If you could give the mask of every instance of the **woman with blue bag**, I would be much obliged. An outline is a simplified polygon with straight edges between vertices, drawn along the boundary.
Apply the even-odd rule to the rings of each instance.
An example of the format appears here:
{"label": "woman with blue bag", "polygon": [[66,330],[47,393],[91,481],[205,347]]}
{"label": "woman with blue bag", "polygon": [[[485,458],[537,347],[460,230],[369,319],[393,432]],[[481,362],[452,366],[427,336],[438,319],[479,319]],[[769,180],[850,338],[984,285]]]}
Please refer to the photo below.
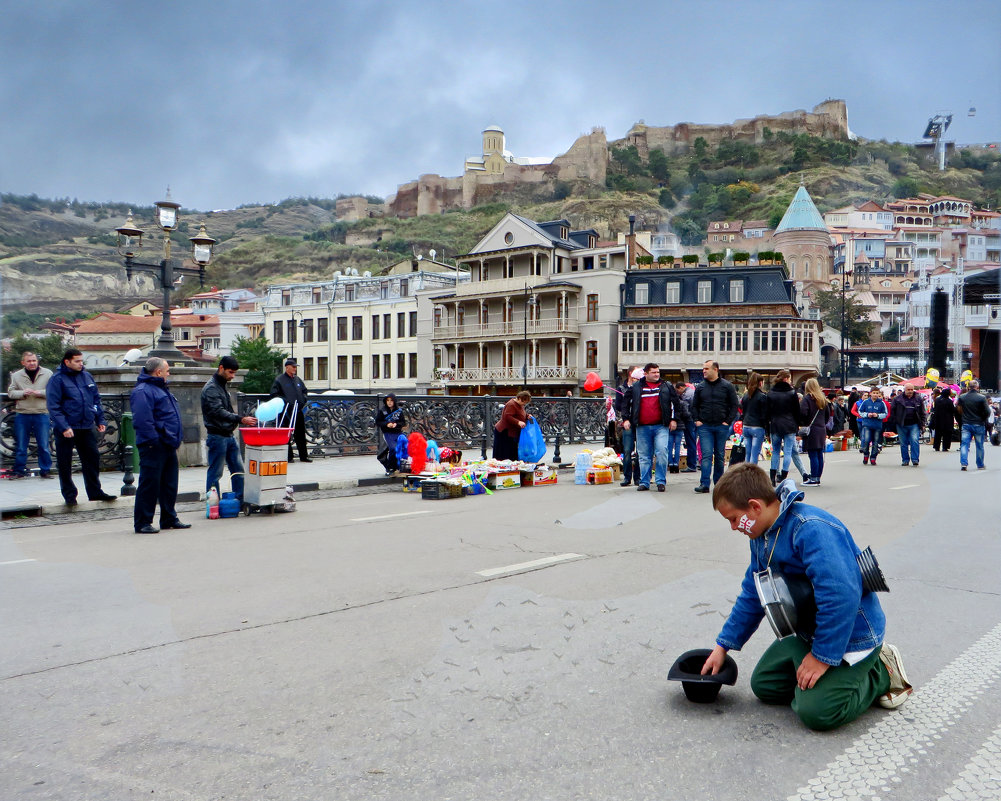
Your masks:
{"label": "woman with blue bag", "polygon": [[397,441],[406,424],[406,420],[403,411],[399,408],[395,394],[389,393],[385,397],[376,417],[376,425],[384,441],[384,445],[380,444],[377,458],[384,467],[388,476],[396,472],[399,466],[397,455]]}
{"label": "woman with blue bag", "polygon": [[530,393],[523,390],[506,403],[500,418],[494,427],[493,458],[500,461],[508,460],[515,461],[519,460],[518,451],[518,445],[521,433],[530,417],[525,410],[531,399]]}

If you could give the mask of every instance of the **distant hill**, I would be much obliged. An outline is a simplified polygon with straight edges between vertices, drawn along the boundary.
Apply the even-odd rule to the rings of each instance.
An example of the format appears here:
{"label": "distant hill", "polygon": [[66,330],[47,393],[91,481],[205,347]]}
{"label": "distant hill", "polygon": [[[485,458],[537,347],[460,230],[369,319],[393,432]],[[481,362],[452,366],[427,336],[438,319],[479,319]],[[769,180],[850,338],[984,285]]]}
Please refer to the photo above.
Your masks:
{"label": "distant hill", "polygon": [[[565,217],[577,228],[594,228],[607,239],[626,229],[629,214],[636,214],[639,229],[673,228],[696,253],[709,221],[730,218],[778,220],[802,181],[822,211],[870,199],[880,202],[921,192],[956,195],[996,209],[1001,201],[1001,154],[988,149],[963,149],[951,155],[949,168],[940,173],[920,149],[898,143],[835,140],[779,131],[760,144],[723,140],[714,145],[697,138],[688,150],[668,154],[656,147],[643,154],[633,145],[612,146],[604,187],[584,182],[557,182],[529,194],[516,192],[469,211],[405,218],[371,218],[352,223],[336,220],[333,199],[290,199],[271,206],[249,206],[229,211],[197,212],[181,209],[182,224],[173,236],[175,254],[188,251],[188,239],[204,220],[209,234],[218,240],[216,257],[208,269],[208,285],[263,287],[269,283],[328,279],[334,270],[352,267],[376,273],[401,257],[433,250],[446,259],[465,252],[509,209],[538,220]],[[145,274],[129,285],[115,247],[114,227],[123,224],[128,206],[0,194],[0,270],[3,307],[55,313],[71,309],[111,309],[137,297],[156,297],[159,291]],[[151,208],[134,208],[135,222],[149,233],[144,260],[157,262],[161,248]],[[198,291],[196,282],[184,284],[182,295]]]}

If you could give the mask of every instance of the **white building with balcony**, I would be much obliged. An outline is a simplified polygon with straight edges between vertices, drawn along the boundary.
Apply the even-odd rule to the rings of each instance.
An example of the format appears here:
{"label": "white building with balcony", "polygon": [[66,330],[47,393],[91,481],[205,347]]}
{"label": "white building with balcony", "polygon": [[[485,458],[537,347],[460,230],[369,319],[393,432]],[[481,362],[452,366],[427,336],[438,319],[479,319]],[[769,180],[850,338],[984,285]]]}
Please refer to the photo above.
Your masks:
{"label": "white building with balcony", "polygon": [[426,309],[418,312],[430,322],[431,337],[419,342],[419,364],[430,363],[434,368],[426,376],[430,388],[453,394],[512,394],[524,387],[536,394],[561,395],[581,387],[587,372],[596,371],[607,382],[613,381],[616,362],[620,288],[628,261],[635,259],[637,247],[634,235],[619,244],[598,247],[595,230],[572,231],[568,220],[537,223],[509,212],[468,254],[458,257],[457,263],[470,272],[471,280],[452,291],[428,295]]}

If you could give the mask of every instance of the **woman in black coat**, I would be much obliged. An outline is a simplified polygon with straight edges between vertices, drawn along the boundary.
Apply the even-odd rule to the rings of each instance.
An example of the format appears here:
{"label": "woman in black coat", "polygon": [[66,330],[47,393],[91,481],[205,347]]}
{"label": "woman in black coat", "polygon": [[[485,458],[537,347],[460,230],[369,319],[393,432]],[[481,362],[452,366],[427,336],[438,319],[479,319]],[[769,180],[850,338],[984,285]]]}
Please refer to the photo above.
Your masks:
{"label": "woman in black coat", "polygon": [[933,404],[931,426],[934,430],[933,447],[935,451],[943,450],[949,451],[951,447],[955,420],[955,407],[951,399],[951,392],[950,388],[944,388]]}
{"label": "woman in black coat", "polygon": [[376,416],[375,423],[385,442],[385,447],[379,450],[377,458],[385,468],[387,477],[397,471],[399,465],[396,456],[396,449],[397,441],[406,425],[406,420],[402,410],[398,406],[396,394],[390,393],[385,396],[383,403]]}
{"label": "woman in black coat", "polygon": [[[768,402],[767,407],[772,450],[770,476],[774,485],[777,479],[784,480],[793,459],[799,460],[796,445],[796,433],[800,423],[801,412],[799,398],[790,383],[791,373],[787,370],[780,370],[776,375],[776,380],[767,396]],[[779,473],[779,452],[783,453],[782,469]]]}

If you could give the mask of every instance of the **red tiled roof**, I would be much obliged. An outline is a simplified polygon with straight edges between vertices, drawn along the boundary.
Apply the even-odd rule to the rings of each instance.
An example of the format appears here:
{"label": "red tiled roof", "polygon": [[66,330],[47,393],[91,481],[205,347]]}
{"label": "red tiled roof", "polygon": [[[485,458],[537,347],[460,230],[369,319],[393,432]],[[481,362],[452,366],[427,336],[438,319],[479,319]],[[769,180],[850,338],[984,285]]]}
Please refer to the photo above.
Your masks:
{"label": "red tiled roof", "polygon": [[76,327],[76,333],[81,334],[126,333],[151,333],[159,329],[161,317],[146,316],[142,317],[133,315],[105,312],[92,319],[80,322]]}

